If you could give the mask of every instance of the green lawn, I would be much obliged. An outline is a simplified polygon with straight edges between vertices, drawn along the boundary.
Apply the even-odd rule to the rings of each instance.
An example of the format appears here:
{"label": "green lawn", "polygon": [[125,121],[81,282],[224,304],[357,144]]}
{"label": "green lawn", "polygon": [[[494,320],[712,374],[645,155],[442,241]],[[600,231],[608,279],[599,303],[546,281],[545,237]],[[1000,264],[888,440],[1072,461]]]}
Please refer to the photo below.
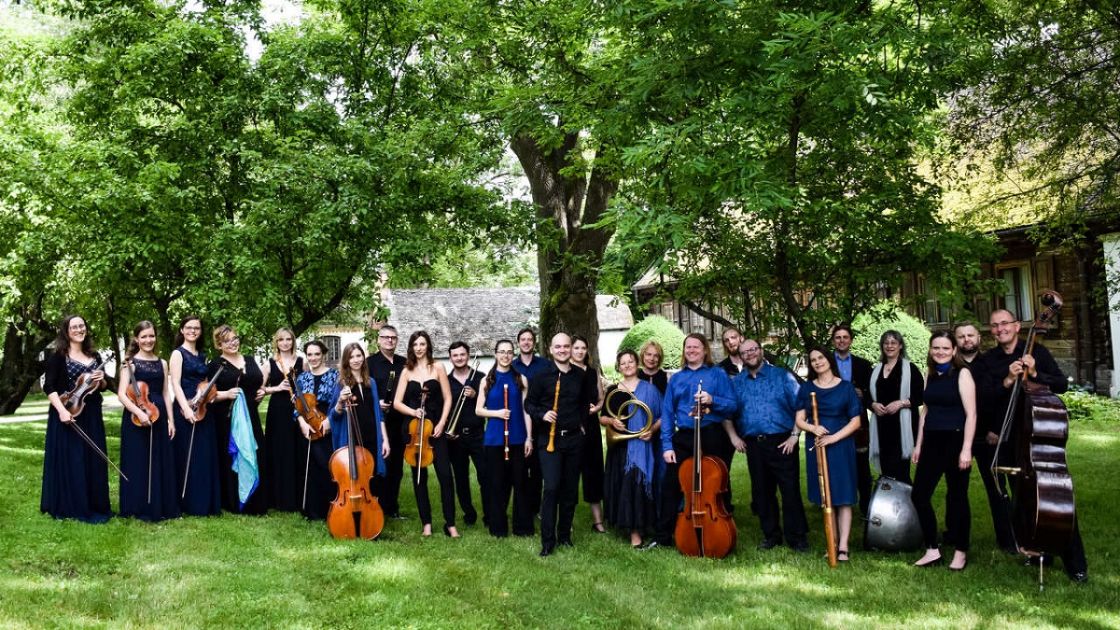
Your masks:
{"label": "green lawn", "polygon": [[[421,538],[411,494],[403,499],[412,519],[388,524],[381,540],[372,543],[333,541],[322,523],[310,523],[297,516],[190,518],[154,525],[117,518],[102,527],[53,520],[37,512],[45,422],[0,425],[0,627],[86,626],[171,627],[222,626],[327,628],[391,626],[428,627],[868,627],[971,628],[1120,627],[1120,570],[1110,544],[1117,533],[1120,424],[1096,414],[1074,424],[1070,450],[1082,530],[1090,561],[1090,583],[1074,586],[1058,568],[1048,573],[1048,588],[1040,594],[1033,571],[996,550],[978,476],[973,474],[973,548],[968,569],[958,576],[945,569],[919,570],[908,565],[917,556],[854,552],[851,563],[831,571],[822,556],[819,512],[810,511],[815,552],[801,556],[785,549],[758,553],[758,524],[746,508],[749,488],[743,459],[737,459],[733,473],[740,531],[739,552],[722,562],[683,558],[673,551],[634,552],[622,537],[592,534],[585,505],[577,513],[575,547],[541,560],[537,539],[492,540],[479,525],[462,528],[464,539]],[[119,415],[109,419],[110,451],[116,456]]]}

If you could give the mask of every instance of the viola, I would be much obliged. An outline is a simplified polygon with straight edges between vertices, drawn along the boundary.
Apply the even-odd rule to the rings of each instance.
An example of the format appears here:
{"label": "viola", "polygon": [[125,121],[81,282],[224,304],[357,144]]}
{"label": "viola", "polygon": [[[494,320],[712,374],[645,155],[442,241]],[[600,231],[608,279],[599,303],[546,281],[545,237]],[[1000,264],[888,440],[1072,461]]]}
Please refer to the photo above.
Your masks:
{"label": "viola", "polygon": [[[323,426],[328,417],[318,408],[318,402],[315,394],[310,392],[298,393],[299,389],[296,382],[296,376],[293,369],[284,371],[284,376],[290,387],[290,395],[293,406],[298,414],[312,429],[308,439],[312,441],[320,439],[326,435]],[[281,370],[285,366],[280,362]]]}
{"label": "viola", "polygon": [[432,421],[426,417],[426,403],[429,390],[425,384],[422,388],[419,408],[423,413],[421,418],[413,417],[408,426],[409,441],[404,446],[403,460],[416,470],[416,484],[419,485],[419,477],[420,469],[430,466],[433,461],[433,453],[431,448],[430,441],[434,428]]}
{"label": "viola", "polygon": [[379,536],[384,526],[384,513],[370,489],[370,480],[375,470],[375,458],[368,449],[356,444],[356,433],[359,429],[354,408],[355,404],[352,399],[344,404],[348,425],[347,445],[334,451],[330,459],[329,466],[333,480],[338,486],[338,494],[330,505],[327,518],[328,531],[335,539],[356,539],[373,540]]}
{"label": "viola", "polygon": [[703,382],[697,386],[697,402],[695,411],[693,455],[682,462],[678,471],[678,478],[684,497],[684,509],[678,516],[675,531],[676,546],[684,556],[722,558],[734,551],[737,540],[737,528],[724,503],[723,497],[728,488],[728,469],[723,461],[715,457],[704,455],[701,448],[700,425],[704,410],[699,400]]}
{"label": "viola", "polygon": [[226,366],[222,363],[212,379],[200,381],[197,387],[195,396],[188,401],[188,405],[194,414],[197,420],[201,420],[205,415],[207,409],[207,405],[215,399],[217,395],[216,384],[218,378]]}
{"label": "viola", "polygon": [[[150,424],[155,424],[158,420],[160,416],[159,409],[151,400],[149,394],[149,388],[148,384],[140,381],[136,376],[136,371],[134,361],[130,360],[126,363],[130,371],[130,383],[129,388],[125,391],[127,396],[131,402],[147,414]],[[143,422],[136,414],[132,414],[132,421],[135,426],[145,426]]]}
{"label": "viola", "polygon": [[95,383],[93,379],[93,373],[104,367],[105,359],[99,359],[95,366],[89,371],[79,375],[73,388],[61,395],[60,400],[69,413],[73,416],[79,416],[84,409],[85,400],[89,394],[107,387],[104,379]]}
{"label": "viola", "polygon": [[[1046,385],[1029,380],[1025,370],[1022,378],[1016,380],[1000,434],[1000,444],[993,459],[993,472],[1012,476],[1012,493],[1011,498],[1012,524],[1017,544],[1024,555],[1060,554],[1068,547],[1074,530],[1075,514],[1073,481],[1068,469],[1065,450],[1069,431],[1068,412],[1064,404]],[[1053,291],[1045,291],[1041,300],[1043,308],[1028,333],[1025,355],[1032,352],[1037,336],[1044,333],[1062,305],[1061,295]],[[1011,434],[1011,425],[1017,425],[1012,446],[1013,466],[998,465],[1000,461],[999,450]]]}

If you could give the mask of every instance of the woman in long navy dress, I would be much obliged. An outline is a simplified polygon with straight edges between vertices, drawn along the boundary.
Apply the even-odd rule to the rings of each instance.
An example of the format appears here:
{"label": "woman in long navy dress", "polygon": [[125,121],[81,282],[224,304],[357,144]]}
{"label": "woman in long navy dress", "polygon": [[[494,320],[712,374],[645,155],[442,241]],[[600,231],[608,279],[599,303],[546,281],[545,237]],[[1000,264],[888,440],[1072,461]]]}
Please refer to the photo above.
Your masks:
{"label": "woman in long navy dress", "polygon": [[[268,474],[267,455],[258,410],[258,403],[263,397],[263,373],[251,356],[240,354],[240,338],[230,325],[223,325],[214,330],[213,337],[216,346],[220,348],[222,354],[208,366],[208,378],[213,378],[220,366],[225,366],[216,380],[217,396],[208,409],[206,422],[214,422],[216,443],[219,466],[219,479],[222,508],[228,512],[256,515],[266,514],[268,505]],[[241,506],[238,490],[238,477],[232,466],[233,460],[229,449],[232,405],[239,392],[243,391],[254,438],[257,445],[256,453],[259,473],[258,487]]]}
{"label": "woman in long navy dress", "polygon": [[[608,388],[606,400],[611,399],[611,406],[604,406],[601,422],[604,426],[609,425],[620,431],[637,431],[643,428],[649,419],[643,410],[634,405],[620,410],[621,402],[628,398],[623,394],[613,394],[618,388],[628,393],[648,407],[654,419],[651,429],[640,437],[623,441],[607,450],[605,472],[605,522],[629,532],[631,545],[636,548],[643,544],[643,533],[656,525],[656,505],[653,480],[656,459],[651,437],[660,434],[661,395],[656,386],[639,377],[638,356],[633,350],[623,350],[617,354],[616,367],[623,378],[621,382]],[[630,415],[626,421],[621,418]]]}
{"label": "woman in long navy dress", "polygon": [[[80,436],[70,425],[75,424],[87,434],[103,453],[107,452],[100,390],[105,387],[105,375],[99,364],[85,320],[81,316],[72,315],[63,319],[52,351],[47,359],[44,389],[50,402],[45,443],[40,511],[59,519],[73,518],[90,523],[103,523],[111,517],[107,464]],[[83,411],[74,417],[65,409],[60,396],[73,388],[81,375],[88,373],[101,386],[86,397]]]}
{"label": "woman in long navy dress", "polygon": [[[321,437],[314,440],[309,439],[313,433],[310,425],[293,408],[288,421],[295,427],[299,437],[296,447],[296,465],[298,472],[299,507],[304,516],[310,519],[326,519],[329,509],[329,505],[336,495],[334,484],[329,468],[329,462],[334,450],[331,437],[331,422],[326,419],[320,429]],[[309,370],[301,372],[297,378],[297,396],[306,393],[313,393],[316,398],[316,407],[325,415],[329,415],[331,403],[338,390],[339,373],[324,364],[328,349],[321,341],[313,340],[304,345],[304,352]]]}
{"label": "woman in long navy dress", "polygon": [[[434,426],[430,442],[432,449],[433,461],[440,490],[445,535],[454,538],[460,537],[455,522],[455,491],[451,469],[450,453],[446,438],[443,434],[451,407],[450,383],[445,368],[431,357],[432,343],[426,331],[417,331],[410,336],[405,369],[401,376],[405,388],[397,388],[393,407],[410,419],[425,417],[432,421]],[[422,523],[422,536],[431,536],[432,513],[427,485],[428,476],[426,468],[420,467],[419,472],[413,467],[412,476],[418,510]],[[428,395],[422,410],[420,405],[425,387]],[[406,432],[410,423],[405,423]]]}
{"label": "woman in long navy dress", "polygon": [[514,536],[534,536],[533,516],[529,511],[530,504],[526,475],[526,458],[532,453],[531,422],[523,407],[528,385],[526,379],[513,370],[514,344],[509,340],[499,340],[495,347],[495,363],[482,383],[475,409],[476,415],[487,420],[483,441],[485,453],[488,489],[487,494],[491,503],[487,510],[489,517],[488,527],[491,535],[501,538],[509,535],[510,521],[508,514],[511,492],[513,505],[512,526]]}
{"label": "woman in long navy dress", "polygon": [[265,394],[270,396],[266,414],[265,430],[266,450],[269,454],[271,467],[270,508],[281,511],[297,511],[301,509],[305,459],[296,455],[307,455],[298,426],[292,419],[294,410],[291,399],[291,387],[284,375],[290,371],[297,377],[304,369],[303,359],[296,355],[294,334],[288,328],[280,328],[273,336],[273,356],[268,359],[268,374],[264,388]]}
{"label": "woman in long navy dress", "polygon": [[[832,353],[816,347],[809,352],[811,380],[801,386],[797,400],[796,424],[806,435],[806,476],[809,500],[819,506],[823,505],[818,481],[816,453],[811,450],[817,444],[827,447],[828,470],[837,537],[837,553],[839,561],[847,561],[849,557],[849,539],[852,521],[852,506],[857,503],[856,451],[853,436],[860,426],[860,402],[852,384],[841,379]],[[814,392],[816,396],[820,424],[816,426],[812,423],[811,396]]]}
{"label": "woman in long navy dress", "polygon": [[[171,442],[177,432],[171,402],[173,398],[166,363],[155,354],[157,334],[154,324],[142,320],[134,329],[121,372],[117,395],[124,408],[122,416],[120,451],[120,468],[130,481],[119,483],[120,515],[153,522],[177,517],[181,515],[173,448]],[[148,387],[147,397],[153,406],[146,410],[129,397],[129,392],[135,392],[141,383]]]}
{"label": "woman in long navy dress", "polygon": [[602,407],[603,391],[598,369],[590,363],[588,341],[583,337],[575,334],[572,338],[571,362],[585,370],[584,391],[589,392],[590,406],[584,418],[583,429],[585,435],[581,448],[580,474],[584,501],[589,504],[592,521],[592,529],[599,533],[607,533],[603,521],[604,467],[602,430],[599,420],[599,411]]}
{"label": "woman in long navy dress", "polygon": [[180,498],[180,508],[184,514],[200,516],[218,515],[221,510],[215,423],[196,417],[190,406],[190,400],[196,395],[200,383],[207,378],[207,360],[202,347],[202,322],[197,316],[189,315],[182,319],[176,339],[176,348],[168,361],[172,387],[176,403],[173,407],[178,436],[173,442],[176,464],[176,482]]}

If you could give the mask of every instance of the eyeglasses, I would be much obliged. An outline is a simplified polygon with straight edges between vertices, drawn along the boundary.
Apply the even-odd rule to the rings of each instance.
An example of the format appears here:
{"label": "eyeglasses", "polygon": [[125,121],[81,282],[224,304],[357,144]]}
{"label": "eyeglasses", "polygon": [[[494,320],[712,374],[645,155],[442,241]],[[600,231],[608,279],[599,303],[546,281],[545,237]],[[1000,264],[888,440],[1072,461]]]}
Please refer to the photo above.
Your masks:
{"label": "eyeglasses", "polygon": [[226,345],[232,345],[240,342],[240,336],[235,336],[224,339],[222,343]]}
{"label": "eyeglasses", "polygon": [[504,350],[498,350],[494,353],[497,355],[512,355],[514,354],[513,350],[506,349]]}
{"label": "eyeglasses", "polygon": [[991,322],[990,326],[992,329],[1010,327],[1017,322],[1010,320],[1004,320],[1006,321],[995,322]]}
{"label": "eyeglasses", "polygon": [[185,331],[200,331],[202,327],[198,326],[184,326],[183,329]]}
{"label": "eyeglasses", "polygon": [[761,349],[756,347],[749,348],[741,349],[740,354],[745,355],[752,355],[761,352]]}
{"label": "eyeglasses", "polygon": [[87,326],[84,324],[80,324],[78,325],[70,325],[67,329],[74,331],[86,330]]}
{"label": "eyeglasses", "polygon": [[398,339],[398,337],[393,335],[380,335],[379,334],[378,339],[387,340],[394,340],[394,341]]}

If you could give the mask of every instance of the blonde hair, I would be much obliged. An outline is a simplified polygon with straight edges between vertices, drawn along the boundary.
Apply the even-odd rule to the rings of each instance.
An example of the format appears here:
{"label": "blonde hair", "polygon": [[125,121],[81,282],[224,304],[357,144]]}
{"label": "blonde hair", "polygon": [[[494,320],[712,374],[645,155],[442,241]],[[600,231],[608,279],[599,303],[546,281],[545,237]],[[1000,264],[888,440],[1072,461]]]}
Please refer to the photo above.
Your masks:
{"label": "blonde hair", "polygon": [[641,346],[638,354],[639,356],[638,362],[641,366],[641,359],[649,348],[653,348],[657,350],[658,356],[658,367],[660,368],[664,360],[664,350],[660,343],[653,339],[649,339]]}
{"label": "blonde hair", "polygon": [[223,324],[217,327],[216,327],[212,334],[212,338],[216,349],[220,352],[223,345],[224,339],[227,335],[232,335],[236,336],[236,332],[233,327],[227,324]]}
{"label": "blonde hair", "polygon": [[295,353],[296,349],[296,337],[290,329],[286,327],[280,327],[274,334],[272,338],[272,345],[276,362],[279,366],[281,360],[279,346],[279,339],[283,334],[287,334],[292,340],[292,352]]}

